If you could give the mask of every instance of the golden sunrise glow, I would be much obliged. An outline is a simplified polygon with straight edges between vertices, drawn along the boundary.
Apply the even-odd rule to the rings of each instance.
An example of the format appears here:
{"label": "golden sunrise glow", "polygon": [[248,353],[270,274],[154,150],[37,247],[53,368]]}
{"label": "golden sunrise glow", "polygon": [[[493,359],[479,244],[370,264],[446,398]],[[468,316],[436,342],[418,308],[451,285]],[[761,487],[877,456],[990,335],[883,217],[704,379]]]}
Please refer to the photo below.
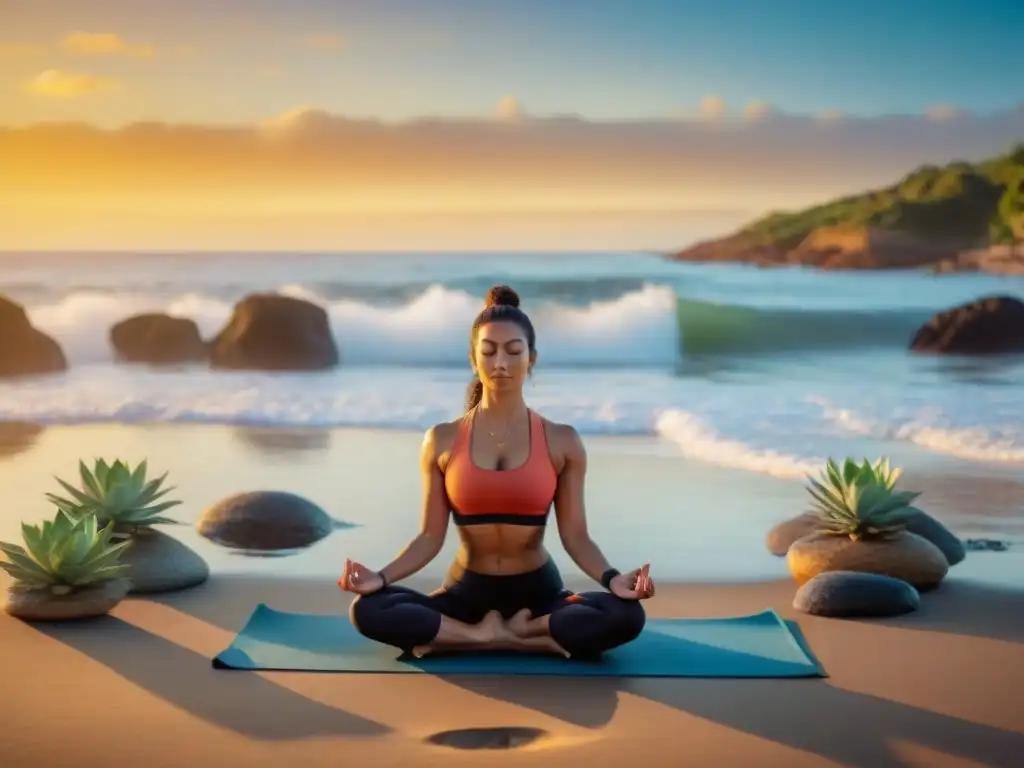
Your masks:
{"label": "golden sunrise glow", "polygon": [[[227,0],[213,5],[186,0],[173,4],[110,0],[96,6],[70,0],[50,0],[5,11],[0,47],[0,248],[187,247],[258,247],[291,239],[326,247],[474,246],[493,237],[545,247],[544,240],[582,247],[678,247],[689,241],[694,222],[716,234],[776,208],[795,208],[894,181],[918,164],[984,157],[1006,149],[1024,134],[1024,108],[976,113],[939,98],[906,114],[873,116],[808,100],[793,112],[779,99],[804,96],[766,76],[770,63],[696,39],[681,47],[663,32],[678,21],[674,15],[639,17],[614,4],[596,17],[555,3],[544,10],[506,3],[457,14],[425,3],[402,7],[337,0],[302,0],[297,6]],[[600,43],[588,44],[585,29],[615,33]]]}
{"label": "golden sunrise glow", "polygon": [[127,42],[118,35],[113,33],[99,33],[78,31],[69,34],[62,39],[61,44],[64,49],[73,53],[86,55],[101,56],[121,55],[138,58],[152,58],[155,54],[154,46],[146,44],[136,44]]}

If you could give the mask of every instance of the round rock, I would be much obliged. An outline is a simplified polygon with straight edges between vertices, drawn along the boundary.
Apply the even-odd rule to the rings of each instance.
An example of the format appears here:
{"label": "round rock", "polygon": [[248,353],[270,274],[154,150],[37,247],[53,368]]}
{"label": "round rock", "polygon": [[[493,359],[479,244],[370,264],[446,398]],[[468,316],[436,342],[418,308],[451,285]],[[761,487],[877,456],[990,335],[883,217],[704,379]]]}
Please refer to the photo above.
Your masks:
{"label": "round rock", "polygon": [[334,528],[334,522],[324,510],[309,500],[292,493],[280,491],[251,491],[230,496],[214,504],[204,512],[197,524],[197,531],[203,536],[223,546],[237,549],[256,550],[277,550],[307,547],[327,536]]}
{"label": "round rock", "polygon": [[808,614],[831,617],[862,618],[895,616],[912,612],[920,606],[920,595],[912,585],[902,580],[878,574],[847,571],[832,571],[816,575],[797,590],[793,603],[794,608]]}
{"label": "round rock", "polygon": [[812,513],[805,513],[780,523],[773,527],[766,536],[766,544],[769,551],[774,555],[781,557],[785,556],[793,542],[817,530],[819,517]]}
{"label": "round rock", "polygon": [[56,340],[32,326],[27,314],[21,305],[5,297],[0,296],[0,347],[0,377],[15,377],[48,374],[66,371],[68,364],[64,352]]}
{"label": "round rock", "polygon": [[127,318],[112,326],[109,332],[109,341],[120,361],[132,363],[160,364],[175,364],[206,361],[207,349],[196,323],[191,319],[176,317],[160,313],[146,313]]}
{"label": "round rock", "polygon": [[130,593],[139,594],[175,591],[194,587],[206,581],[210,574],[209,566],[202,557],[180,541],[157,530],[143,529],[132,536],[132,544],[124,550],[120,561],[131,566],[128,574],[132,584]]}
{"label": "round rock", "polygon": [[28,621],[57,621],[87,619],[105,615],[127,596],[130,586],[128,578],[117,578],[104,582],[99,586],[78,590],[69,594],[58,596],[44,590],[16,590],[8,585],[3,591],[2,603],[4,611],[10,615]]}
{"label": "round rock", "polygon": [[921,592],[936,588],[946,575],[950,566],[942,552],[928,540],[904,529],[889,538],[853,541],[848,537],[819,532],[813,533],[794,542],[787,553],[787,566],[797,584],[802,585],[823,572],[846,571],[884,575],[910,583]]}
{"label": "round rock", "polygon": [[340,354],[331,328],[329,316],[324,308],[299,298],[275,294],[251,294],[237,303],[227,324],[211,342],[209,352],[211,364],[214,368],[283,371],[308,371],[330,369],[340,364]]}
{"label": "round rock", "polygon": [[911,351],[938,354],[1000,354],[1024,352],[1024,302],[1012,295],[989,295],[938,313],[917,331],[911,340],[910,347]]}
{"label": "round rock", "polygon": [[966,556],[966,546],[961,540],[940,522],[923,511],[918,511],[908,519],[906,529],[911,532],[931,542],[942,552],[951,566],[960,563]]}

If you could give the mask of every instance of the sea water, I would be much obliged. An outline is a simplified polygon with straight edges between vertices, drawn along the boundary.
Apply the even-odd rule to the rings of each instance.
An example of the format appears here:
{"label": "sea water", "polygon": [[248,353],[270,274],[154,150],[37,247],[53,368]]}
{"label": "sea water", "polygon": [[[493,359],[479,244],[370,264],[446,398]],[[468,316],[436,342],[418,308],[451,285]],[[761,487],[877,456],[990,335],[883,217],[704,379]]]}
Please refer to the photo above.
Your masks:
{"label": "sea water", "polygon": [[[1024,468],[1024,359],[1011,357],[976,360],[910,355],[906,348],[914,330],[934,312],[993,291],[1024,296],[1024,278],[978,274],[938,275],[922,272],[835,272],[676,263],[653,255],[625,253],[523,254],[104,254],[0,254],[0,291],[25,305],[34,324],[59,340],[70,358],[67,374],[0,383],[0,419],[50,423],[170,421],[299,426],[354,426],[420,430],[459,413],[468,377],[468,330],[489,285],[506,282],[517,290],[537,329],[539,361],[527,395],[532,405],[553,419],[571,422],[583,434],[659,434],[690,458],[778,476],[800,476],[827,456],[844,456],[866,438],[918,446],[926,451],[990,465]],[[272,289],[320,303],[329,313],[344,362],[332,372],[288,374],[210,371],[201,366],[158,369],[116,364],[107,338],[110,325],[135,312],[158,311],[193,318],[207,337],[217,332],[243,294]]]}
{"label": "sea water", "polygon": [[[415,431],[461,414],[468,379],[468,331],[490,285],[506,282],[517,290],[537,329],[539,360],[526,394],[530,405],[552,419],[571,423],[584,435],[649,436],[600,445],[604,462],[608,450],[641,451],[657,454],[659,467],[680,466],[671,494],[680,496],[694,465],[746,474],[755,489],[758,477],[802,481],[828,458],[890,456],[896,464],[933,479],[969,477],[1014,483],[1024,478],[1024,360],[1014,357],[971,359],[911,355],[906,348],[913,332],[935,312],[991,292],[1024,296],[1024,279],[980,274],[938,275],[922,272],[831,272],[679,263],[644,253],[108,254],[0,254],[0,292],[24,304],[34,324],[60,341],[71,364],[67,373],[0,382],[0,419],[52,424],[173,422],[297,428],[355,427]],[[116,363],[107,338],[110,325],[136,312],[159,311],[194,319],[208,338],[227,322],[234,302],[251,292],[270,290],[306,298],[327,308],[342,355],[341,367],[324,373],[215,372],[200,365],[157,368]],[[982,481],[956,503],[972,516],[954,521],[960,535],[986,535],[1024,545],[1018,492],[996,498]],[[692,539],[684,576],[735,571],[706,542],[728,539],[729,520],[674,521]],[[771,510],[743,510],[703,485],[700,499],[679,506],[703,517],[709,505],[747,521],[742,550],[757,553]],[[392,552],[402,543],[360,526],[347,536],[369,551]],[[309,561],[309,567],[334,567],[334,549]],[[230,490],[226,480],[209,486],[207,502]],[[38,482],[53,472],[37,466]]]}

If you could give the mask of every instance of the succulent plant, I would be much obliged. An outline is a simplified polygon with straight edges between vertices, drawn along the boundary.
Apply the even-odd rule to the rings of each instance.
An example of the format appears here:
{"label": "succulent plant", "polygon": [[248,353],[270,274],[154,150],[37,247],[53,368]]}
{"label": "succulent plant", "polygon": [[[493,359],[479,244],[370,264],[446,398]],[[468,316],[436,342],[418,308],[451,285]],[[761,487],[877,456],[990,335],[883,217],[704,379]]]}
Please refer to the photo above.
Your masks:
{"label": "succulent plant", "polygon": [[9,562],[0,562],[0,567],[15,580],[13,590],[48,590],[55,595],[65,595],[79,589],[95,586],[123,575],[130,566],[119,562],[122,550],[131,544],[130,540],[113,542],[114,525],[109,524],[100,530],[96,518],[91,515],[76,517],[59,509],[53,520],[44,520],[41,525],[22,524],[24,546],[0,542],[0,550]]}
{"label": "succulent plant", "polygon": [[898,491],[894,487],[901,474],[901,470],[890,468],[888,460],[883,458],[872,464],[865,458],[861,464],[847,457],[842,469],[830,458],[819,480],[810,477],[809,492],[815,502],[813,510],[819,517],[820,529],[827,533],[849,537],[853,540],[888,538],[905,528],[908,518],[920,511],[910,504],[919,496],[920,492]]}
{"label": "succulent plant", "polygon": [[109,465],[102,459],[97,459],[93,471],[79,461],[81,488],[76,488],[59,478],[55,478],[72,498],[66,498],[52,494],[45,495],[49,501],[73,517],[89,514],[95,515],[101,525],[112,522],[118,535],[158,524],[177,524],[175,520],[161,516],[162,512],[181,503],[180,501],[165,501],[154,504],[174,487],[161,488],[167,474],[147,481],[147,461],[143,460],[133,471],[125,462],[118,460]]}

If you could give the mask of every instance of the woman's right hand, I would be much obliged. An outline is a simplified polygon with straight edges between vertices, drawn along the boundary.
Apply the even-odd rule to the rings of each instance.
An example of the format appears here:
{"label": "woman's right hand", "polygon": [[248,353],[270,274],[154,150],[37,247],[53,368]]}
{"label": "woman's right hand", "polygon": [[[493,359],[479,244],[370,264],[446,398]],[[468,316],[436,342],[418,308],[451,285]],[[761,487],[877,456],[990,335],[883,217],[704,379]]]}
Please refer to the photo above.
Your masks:
{"label": "woman's right hand", "polygon": [[384,587],[384,581],[378,572],[372,570],[361,564],[346,558],[342,575],[338,583],[341,589],[361,595],[366,595],[378,591]]}

